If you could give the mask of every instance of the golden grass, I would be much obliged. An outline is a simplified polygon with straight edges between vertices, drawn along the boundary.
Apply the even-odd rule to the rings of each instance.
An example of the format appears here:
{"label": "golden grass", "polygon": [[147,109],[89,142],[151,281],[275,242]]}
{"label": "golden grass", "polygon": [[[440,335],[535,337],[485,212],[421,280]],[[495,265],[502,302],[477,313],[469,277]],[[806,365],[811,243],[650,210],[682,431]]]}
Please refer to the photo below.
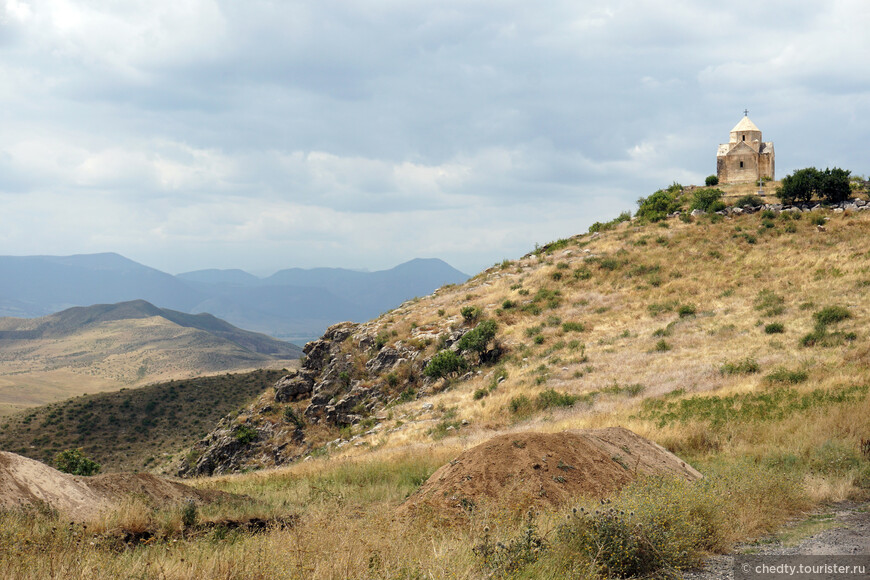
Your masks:
{"label": "golden grass", "polygon": [[[673,450],[707,475],[710,488],[691,487],[697,495],[680,504],[672,488],[638,487],[612,499],[650,509],[671,504],[679,515],[686,506],[708,505],[702,524],[716,541],[697,550],[726,550],[735,542],[766,535],[821,502],[868,497],[870,460],[860,454],[859,441],[870,438],[870,394],[856,395],[846,403],[829,402],[790,406],[786,414],[761,417],[741,413],[741,406],[784,391],[797,399],[824,392],[833,396],[870,383],[870,349],[865,327],[869,309],[862,297],[870,279],[870,255],[863,244],[870,232],[870,214],[830,214],[826,233],[819,233],[807,215],[797,221],[774,218],[775,228],[764,227],[758,214],[712,223],[706,218],[688,224],[673,219],[664,227],[626,223],[599,236],[573,238],[561,249],[494,266],[462,286],[446,288],[367,323],[394,341],[434,335],[460,320],[460,307],[474,304],[499,323],[498,336],[509,349],[502,365],[508,376],[490,391],[496,368],[483,368],[469,380],[456,381],[424,401],[411,401],[383,410],[380,430],[291,466],[252,473],[193,480],[194,485],[248,495],[253,501],[223,503],[201,508],[201,519],[294,516],[295,525],[257,535],[214,529],[178,535],[178,512],[150,513],[149,526],[164,530],[164,540],[115,553],[98,536],[93,545],[75,542],[63,526],[52,532],[49,516],[4,514],[0,530],[0,576],[38,578],[63,570],[64,577],[277,578],[486,578],[490,573],[474,550],[486,537],[507,543],[524,533],[524,523],[505,513],[477,513],[461,526],[439,526],[431,519],[406,520],[395,517],[394,509],[430,473],[465,449],[508,430],[550,431],[622,425]],[[519,577],[584,577],[595,568],[556,539],[567,513],[557,510],[536,515],[537,530],[552,546],[519,572]],[[830,347],[801,347],[800,338],[814,328],[813,312],[830,305],[848,306],[852,315],[833,330],[857,336]],[[700,412],[666,420],[648,413],[647,400],[705,408],[703,399],[718,402],[730,398],[738,402],[728,420],[717,424]],[[568,407],[551,408],[520,416],[509,411],[511,399],[523,395],[531,399],[550,388],[576,396],[599,392]],[[560,304],[540,304],[540,313],[522,312],[541,288],[561,291]],[[804,381],[783,385],[764,378],[777,368],[807,372]],[[133,506],[94,527],[105,532],[143,515]],[[432,428],[449,418],[470,423],[435,441]],[[720,368],[750,358],[757,362],[758,372],[726,374]],[[762,291],[782,297],[781,309],[760,306]],[[765,324],[782,322],[783,334],[765,334]],[[582,322],[584,331],[563,330],[562,322]],[[696,313],[681,317],[679,307],[692,305]],[[633,385],[644,387],[633,396],[621,388]],[[573,277],[574,270],[591,271],[591,277]],[[488,395],[474,399],[478,389],[487,389]],[[656,350],[660,339],[671,349]],[[325,429],[317,438],[335,437]]]}

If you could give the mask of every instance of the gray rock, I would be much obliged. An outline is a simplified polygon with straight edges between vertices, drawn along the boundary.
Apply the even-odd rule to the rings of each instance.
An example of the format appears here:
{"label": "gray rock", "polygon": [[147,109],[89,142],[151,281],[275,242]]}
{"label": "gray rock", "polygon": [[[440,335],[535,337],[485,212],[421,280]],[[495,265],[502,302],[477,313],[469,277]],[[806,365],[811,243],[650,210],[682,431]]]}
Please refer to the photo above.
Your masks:
{"label": "gray rock", "polygon": [[368,361],[365,366],[369,373],[373,375],[379,375],[392,369],[400,362],[404,359],[401,352],[396,349],[385,347],[373,358]]}
{"label": "gray rock", "polygon": [[695,217],[703,215],[707,213],[702,210],[698,209],[694,209],[690,214],[691,216]]}
{"label": "gray rock", "polygon": [[277,381],[274,386],[275,392],[275,400],[278,402],[286,402],[295,400],[312,392],[314,383],[312,371],[304,371],[285,376]]}

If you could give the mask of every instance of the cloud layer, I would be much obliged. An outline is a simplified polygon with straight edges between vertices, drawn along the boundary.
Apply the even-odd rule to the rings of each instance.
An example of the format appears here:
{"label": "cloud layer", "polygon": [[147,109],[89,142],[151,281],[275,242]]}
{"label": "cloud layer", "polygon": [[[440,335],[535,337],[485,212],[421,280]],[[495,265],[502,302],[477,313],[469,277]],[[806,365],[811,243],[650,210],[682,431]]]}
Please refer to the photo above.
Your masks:
{"label": "cloud layer", "polygon": [[541,7],[518,1],[218,1],[0,0],[0,254],[116,252],[172,272],[209,267],[235,267],[263,271],[294,266],[388,267],[414,257],[438,256],[471,273],[505,257],[516,257],[538,244],[578,232],[633,206],[636,199],[674,181],[698,183],[715,170],[715,152],[745,108],[777,148],[777,175],[808,165],[836,165],[866,174],[864,147],[870,124],[870,80],[863,72],[870,49],[870,6],[859,0],[795,3],[790,1],[710,3],[684,0],[667,3],[619,0],[584,3],[554,0]]}

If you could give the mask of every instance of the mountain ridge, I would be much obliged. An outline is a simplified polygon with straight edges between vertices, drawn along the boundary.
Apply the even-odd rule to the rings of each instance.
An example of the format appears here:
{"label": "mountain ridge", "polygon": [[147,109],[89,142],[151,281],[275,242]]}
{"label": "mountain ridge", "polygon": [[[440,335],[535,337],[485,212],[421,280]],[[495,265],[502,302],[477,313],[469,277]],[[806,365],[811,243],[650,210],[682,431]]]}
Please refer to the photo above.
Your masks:
{"label": "mountain ridge", "polygon": [[319,335],[330,325],[343,320],[365,320],[416,296],[426,295],[442,285],[464,281],[468,277],[439,259],[415,259],[390,269],[376,272],[361,272],[339,268],[295,269],[282,270],[266,278],[259,278],[241,270],[198,270],[173,276],[113,253],[64,256],[0,256],[0,316],[33,317],[49,315],[71,307],[118,303],[141,299],[160,307],[191,314],[209,313],[239,327],[302,343]]}
{"label": "mountain ridge", "polygon": [[302,350],[298,346],[261,334],[240,329],[209,314],[191,314],[159,308],[144,300],[135,300],[122,303],[75,307],[40,318],[0,318],[0,404],[29,406],[85,393],[143,385],[157,380],[272,366],[285,366],[300,356]]}

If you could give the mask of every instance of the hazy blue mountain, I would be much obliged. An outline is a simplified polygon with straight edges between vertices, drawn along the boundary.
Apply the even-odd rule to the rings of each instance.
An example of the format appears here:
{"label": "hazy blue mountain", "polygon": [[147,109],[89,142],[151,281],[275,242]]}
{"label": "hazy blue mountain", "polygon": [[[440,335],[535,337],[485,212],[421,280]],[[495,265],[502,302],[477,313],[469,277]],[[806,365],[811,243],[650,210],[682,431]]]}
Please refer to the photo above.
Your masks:
{"label": "hazy blue mountain", "polygon": [[187,311],[205,298],[197,289],[171,275],[137,263],[114,253],[62,256],[0,256],[0,315],[29,317],[47,315],[70,307],[113,303],[141,299],[168,308]]}
{"label": "hazy blue mountain", "polygon": [[0,256],[0,316],[29,317],[43,316],[73,307],[144,300],[158,307],[191,314],[209,313],[238,327],[301,343],[317,337],[331,324],[344,320],[363,321],[390,309],[411,298],[428,294],[444,284],[464,282],[468,277],[439,259],[415,259],[388,270],[365,272],[337,268],[293,269],[282,270],[266,278],[259,278],[241,270],[199,270],[174,276],[140,264],[114,253],[66,256]]}
{"label": "hazy blue mountain", "polygon": [[188,282],[210,284],[220,284],[240,286],[253,286],[262,284],[262,280],[256,276],[239,269],[205,269],[179,274],[175,277]]}

